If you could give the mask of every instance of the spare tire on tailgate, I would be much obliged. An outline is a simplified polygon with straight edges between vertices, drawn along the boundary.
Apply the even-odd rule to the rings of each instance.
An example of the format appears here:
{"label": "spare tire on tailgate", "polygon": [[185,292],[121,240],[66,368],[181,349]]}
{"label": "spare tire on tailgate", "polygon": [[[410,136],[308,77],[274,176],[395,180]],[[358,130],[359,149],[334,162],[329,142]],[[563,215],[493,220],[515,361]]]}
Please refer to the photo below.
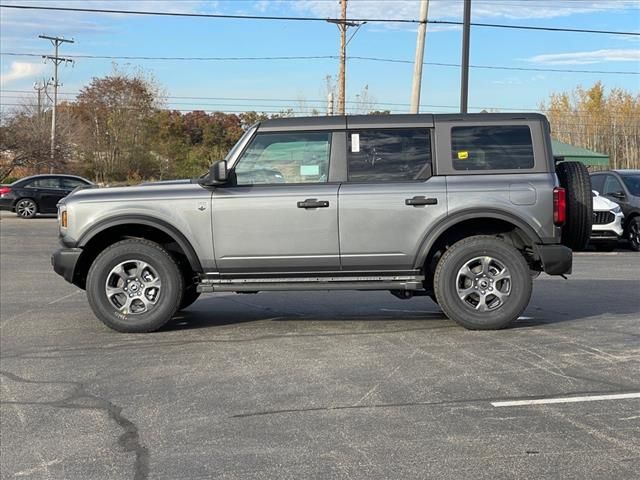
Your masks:
{"label": "spare tire on tailgate", "polygon": [[556,171],[560,184],[566,191],[566,222],[562,229],[561,242],[566,246],[574,250],[585,250],[591,236],[593,207],[591,180],[587,168],[580,162],[561,162],[556,165]]}

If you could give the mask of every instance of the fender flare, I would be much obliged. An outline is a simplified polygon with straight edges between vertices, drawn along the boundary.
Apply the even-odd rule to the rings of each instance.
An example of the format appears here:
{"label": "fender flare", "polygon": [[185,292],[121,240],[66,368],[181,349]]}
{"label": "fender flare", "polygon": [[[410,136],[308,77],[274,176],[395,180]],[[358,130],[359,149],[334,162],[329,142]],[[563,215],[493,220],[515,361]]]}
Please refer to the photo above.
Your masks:
{"label": "fender flare", "polygon": [[469,209],[457,212],[440,221],[434,228],[430,229],[422,241],[414,264],[414,268],[422,268],[431,249],[439,238],[448,230],[456,225],[468,220],[488,218],[505,221],[512,224],[523,231],[532,244],[543,243],[540,237],[533,228],[521,219],[511,213],[496,209],[484,209]]}
{"label": "fender flare", "polygon": [[122,225],[130,224],[143,225],[155,228],[166,234],[175,240],[185,254],[188,261],[192,269],[196,272],[203,272],[199,259],[193,247],[184,235],[175,227],[169,223],[161,219],[152,216],[140,215],[125,215],[114,218],[108,218],[99,222],[83,233],[77,242],[77,246],[81,248],[85,247],[95,236],[110,228]]}

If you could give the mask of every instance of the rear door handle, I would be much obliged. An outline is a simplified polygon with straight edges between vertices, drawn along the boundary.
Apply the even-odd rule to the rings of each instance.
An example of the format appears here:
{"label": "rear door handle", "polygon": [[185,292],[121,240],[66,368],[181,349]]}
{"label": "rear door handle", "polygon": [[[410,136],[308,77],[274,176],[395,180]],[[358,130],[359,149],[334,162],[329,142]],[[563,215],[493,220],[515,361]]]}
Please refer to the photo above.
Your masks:
{"label": "rear door handle", "polygon": [[438,201],[437,198],[426,198],[423,196],[414,196],[413,198],[407,199],[405,201],[405,205],[410,206],[435,205],[439,202]]}
{"label": "rear door handle", "polygon": [[305,199],[307,200],[297,202],[297,207],[300,208],[308,209],[315,208],[325,208],[329,207],[329,201],[323,201],[314,198],[310,199]]}

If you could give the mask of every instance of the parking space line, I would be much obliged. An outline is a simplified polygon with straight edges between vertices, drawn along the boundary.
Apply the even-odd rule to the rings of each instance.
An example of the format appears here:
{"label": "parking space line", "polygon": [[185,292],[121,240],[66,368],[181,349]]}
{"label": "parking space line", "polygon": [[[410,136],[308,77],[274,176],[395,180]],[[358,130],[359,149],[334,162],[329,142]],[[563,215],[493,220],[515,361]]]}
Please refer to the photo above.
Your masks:
{"label": "parking space line", "polygon": [[611,400],[618,400],[640,398],[640,392],[635,393],[611,394],[573,397],[562,397],[539,399],[525,400],[505,401],[491,402],[491,405],[495,407],[522,406],[531,405],[548,404],[571,403],[596,401]]}

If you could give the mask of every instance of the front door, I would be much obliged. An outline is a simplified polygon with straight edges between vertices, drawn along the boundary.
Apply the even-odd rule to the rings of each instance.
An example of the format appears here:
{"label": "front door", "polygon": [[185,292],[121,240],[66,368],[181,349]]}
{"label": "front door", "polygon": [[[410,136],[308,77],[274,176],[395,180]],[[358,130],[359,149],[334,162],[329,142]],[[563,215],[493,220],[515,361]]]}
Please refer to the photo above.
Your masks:
{"label": "front door", "polygon": [[338,184],[327,183],[331,151],[331,131],[318,132],[258,133],[233,167],[231,178],[235,178],[234,185],[214,189],[212,202],[214,248],[217,268],[222,273],[268,273],[330,271],[340,269],[338,234]]}
{"label": "front door", "polygon": [[339,196],[340,205],[339,228],[342,267],[346,270],[404,271],[412,269],[421,242],[434,222],[447,214],[445,177],[432,177],[432,167],[430,129],[423,127],[407,128],[375,128],[352,130],[347,133],[347,159],[348,181],[340,187]]}

